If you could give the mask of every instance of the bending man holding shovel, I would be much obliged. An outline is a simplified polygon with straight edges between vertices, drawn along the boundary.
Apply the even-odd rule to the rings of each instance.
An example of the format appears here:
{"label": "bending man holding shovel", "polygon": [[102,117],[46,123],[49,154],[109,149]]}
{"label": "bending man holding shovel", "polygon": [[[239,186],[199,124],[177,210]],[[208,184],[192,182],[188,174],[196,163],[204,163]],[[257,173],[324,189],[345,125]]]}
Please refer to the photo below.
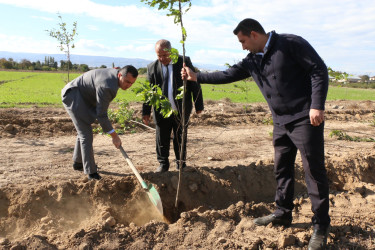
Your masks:
{"label": "bending man holding shovel", "polygon": [[260,23],[253,19],[248,18],[241,21],[235,29],[234,33],[244,49],[250,52],[241,62],[224,71],[204,74],[200,73],[196,74],[186,66],[181,72],[182,78],[200,83],[223,84],[238,81],[252,76],[267,101],[271,111],[274,125],[273,136],[273,142],[275,153],[274,159],[275,163],[274,169],[277,185],[275,200],[276,204],[276,211],[269,215],[255,219],[254,223],[259,226],[264,226],[270,223],[279,225],[290,226],[292,218],[294,187],[294,164],[298,149],[301,154],[307,187],[311,202],[314,215],[312,219],[314,230],[307,249],[320,249],[325,248],[330,225],[329,208],[329,186],[324,161],[324,109],[328,87],[328,75],[327,68],[322,59],[308,42],[299,36],[288,34],[279,34],[274,31],[266,34]]}
{"label": "bending man holding shovel", "polygon": [[121,144],[121,140],[113,128],[111,122],[109,121],[107,111],[110,103],[116,96],[119,88],[125,90],[131,87],[136,80],[138,72],[135,67],[128,65],[119,70],[110,68],[108,69],[96,69],[87,72],[70,82],[63,88],[61,93],[63,105],[71,118],[77,131],[77,138],[73,156],[73,169],[81,171],[83,170],[85,174],[88,174],[88,178],[98,180],[102,178],[97,172],[97,165],[95,164],[93,148],[93,138],[92,125],[97,119],[104,132],[111,134],[112,141],[116,148],[120,148]]}

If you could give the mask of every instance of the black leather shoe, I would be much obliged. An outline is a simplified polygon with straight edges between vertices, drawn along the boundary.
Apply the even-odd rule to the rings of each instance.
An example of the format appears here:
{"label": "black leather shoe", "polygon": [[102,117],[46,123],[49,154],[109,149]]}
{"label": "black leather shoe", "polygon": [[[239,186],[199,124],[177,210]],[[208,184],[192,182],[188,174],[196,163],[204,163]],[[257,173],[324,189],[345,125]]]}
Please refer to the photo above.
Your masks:
{"label": "black leather shoe", "polygon": [[163,172],[167,172],[169,170],[169,166],[166,166],[161,164],[157,169],[156,172],[158,172],[162,173]]}
{"label": "black leather shoe", "polygon": [[288,227],[291,225],[292,219],[290,218],[277,217],[273,214],[270,214],[270,215],[257,218],[253,220],[254,224],[258,225],[259,226],[265,226],[271,223],[274,225],[282,225]]}
{"label": "black leather shoe", "polygon": [[83,171],[83,164],[82,163],[74,162],[73,165],[73,169],[79,171]]}
{"label": "black leather shoe", "polygon": [[90,180],[96,179],[94,180],[100,180],[102,177],[97,173],[92,173],[94,174],[89,174],[88,177],[89,181]]}
{"label": "black leather shoe", "polygon": [[[183,163],[182,165],[182,169],[184,169],[186,167],[186,163]],[[180,164],[176,163],[176,169],[179,170],[179,168]]]}
{"label": "black leather shoe", "polygon": [[309,242],[308,249],[309,250],[317,250],[324,249],[326,248],[327,240],[329,232],[329,227],[322,229],[314,228],[314,230]]}

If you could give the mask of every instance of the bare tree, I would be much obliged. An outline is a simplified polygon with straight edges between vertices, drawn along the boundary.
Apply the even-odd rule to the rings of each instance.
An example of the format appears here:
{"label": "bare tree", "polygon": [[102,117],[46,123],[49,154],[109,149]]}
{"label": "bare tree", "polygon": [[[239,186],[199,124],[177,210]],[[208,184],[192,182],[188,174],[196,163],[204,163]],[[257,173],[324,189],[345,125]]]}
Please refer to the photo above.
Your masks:
{"label": "bare tree", "polygon": [[59,43],[60,43],[58,47],[59,47],[61,51],[64,51],[67,57],[67,63],[68,67],[67,69],[68,73],[68,77],[67,82],[69,82],[69,74],[70,66],[69,68],[70,62],[70,50],[75,47],[74,43],[74,39],[77,34],[78,36],[77,29],[77,24],[76,20],[73,24],[73,27],[70,33],[69,30],[68,32],[65,21],[64,23],[62,17],[58,12],[58,18],[60,19],[60,23],[58,23],[59,28],[58,30],[54,29],[50,30],[45,30],[49,33],[49,37],[50,36],[57,39]]}

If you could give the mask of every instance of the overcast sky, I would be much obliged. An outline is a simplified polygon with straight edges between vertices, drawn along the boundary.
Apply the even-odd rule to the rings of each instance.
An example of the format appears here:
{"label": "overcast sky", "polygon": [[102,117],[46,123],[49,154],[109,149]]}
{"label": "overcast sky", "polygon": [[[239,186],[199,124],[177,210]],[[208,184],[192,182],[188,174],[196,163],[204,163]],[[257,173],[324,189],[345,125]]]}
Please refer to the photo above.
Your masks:
{"label": "overcast sky", "polygon": [[[245,18],[253,18],[258,20],[267,32],[274,30],[279,33],[290,33],[299,35],[308,40],[321,56],[328,66],[336,70],[345,71],[352,74],[362,74],[375,75],[375,0],[369,0],[246,0],[192,0],[192,8],[182,17],[188,36],[186,44],[187,55],[192,58],[193,63],[212,64],[223,66],[225,63],[234,64],[246,56],[247,51],[243,51],[239,42],[232,32],[238,23]],[[155,60],[154,43],[161,38],[169,39],[174,47],[182,53],[180,27],[174,24],[172,17],[167,17],[165,13],[149,7],[140,1],[132,0],[66,0],[62,1],[50,0],[0,0],[0,51],[47,53],[52,54],[61,53],[57,47],[57,41],[50,37],[45,30],[56,28],[58,23],[57,12],[61,14],[70,29],[74,21],[78,21],[78,34],[72,54],[135,58]]]}

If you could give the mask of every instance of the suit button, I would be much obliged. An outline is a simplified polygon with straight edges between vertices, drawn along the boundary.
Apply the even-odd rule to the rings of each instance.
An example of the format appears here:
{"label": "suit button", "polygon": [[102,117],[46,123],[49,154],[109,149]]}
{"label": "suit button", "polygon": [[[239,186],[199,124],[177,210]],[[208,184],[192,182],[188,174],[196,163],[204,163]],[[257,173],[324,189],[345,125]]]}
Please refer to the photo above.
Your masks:
{"label": "suit button", "polygon": [[269,98],[270,100],[271,96],[272,95],[267,94],[267,98]]}
{"label": "suit button", "polygon": [[276,94],[278,95],[276,96],[281,97],[281,94],[279,93]]}

